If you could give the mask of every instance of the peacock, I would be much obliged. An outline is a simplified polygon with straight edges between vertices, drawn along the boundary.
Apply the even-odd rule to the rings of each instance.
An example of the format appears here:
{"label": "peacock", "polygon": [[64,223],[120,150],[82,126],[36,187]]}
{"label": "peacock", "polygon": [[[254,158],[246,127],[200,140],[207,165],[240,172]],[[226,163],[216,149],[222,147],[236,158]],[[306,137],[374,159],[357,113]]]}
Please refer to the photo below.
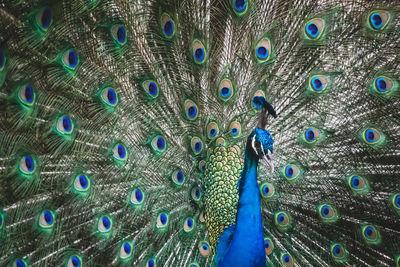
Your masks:
{"label": "peacock", "polygon": [[0,266],[26,267],[31,266],[141,266],[145,267],[166,266],[205,267],[213,266],[400,266],[400,3],[395,0],[292,0],[3,0],[0,4]]}

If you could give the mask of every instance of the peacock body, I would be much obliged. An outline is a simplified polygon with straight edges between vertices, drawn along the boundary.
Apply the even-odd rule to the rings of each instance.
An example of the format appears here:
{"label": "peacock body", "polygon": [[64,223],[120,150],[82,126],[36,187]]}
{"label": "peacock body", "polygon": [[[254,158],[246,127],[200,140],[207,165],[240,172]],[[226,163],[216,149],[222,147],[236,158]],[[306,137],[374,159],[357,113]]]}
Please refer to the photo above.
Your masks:
{"label": "peacock body", "polygon": [[400,4],[396,1],[228,0],[131,1],[111,0],[26,0],[0,2],[0,266],[266,266],[400,266],[400,117],[399,106]]}

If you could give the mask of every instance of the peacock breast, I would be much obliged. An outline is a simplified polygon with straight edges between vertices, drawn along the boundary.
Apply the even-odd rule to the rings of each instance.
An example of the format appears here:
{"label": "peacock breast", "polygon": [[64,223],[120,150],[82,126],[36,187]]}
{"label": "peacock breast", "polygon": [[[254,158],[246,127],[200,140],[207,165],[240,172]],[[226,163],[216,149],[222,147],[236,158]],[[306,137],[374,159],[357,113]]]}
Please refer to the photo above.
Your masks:
{"label": "peacock breast", "polygon": [[218,146],[215,148],[209,150],[206,166],[205,175],[203,179],[205,191],[204,197],[205,213],[205,221],[209,236],[211,246],[214,252],[220,236],[229,226],[236,224],[237,205],[239,198],[238,188],[237,186],[243,167],[243,158],[242,160],[239,146],[236,145],[231,147]]}

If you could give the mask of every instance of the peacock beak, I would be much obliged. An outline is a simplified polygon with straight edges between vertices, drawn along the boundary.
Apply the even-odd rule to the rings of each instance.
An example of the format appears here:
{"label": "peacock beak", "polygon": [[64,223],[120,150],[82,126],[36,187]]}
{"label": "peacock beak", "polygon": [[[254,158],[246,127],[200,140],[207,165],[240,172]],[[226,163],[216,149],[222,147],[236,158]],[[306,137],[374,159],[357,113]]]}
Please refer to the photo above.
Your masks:
{"label": "peacock beak", "polygon": [[273,155],[271,151],[269,149],[268,152],[265,156],[264,154],[263,160],[270,166],[272,174],[274,172],[274,168]]}

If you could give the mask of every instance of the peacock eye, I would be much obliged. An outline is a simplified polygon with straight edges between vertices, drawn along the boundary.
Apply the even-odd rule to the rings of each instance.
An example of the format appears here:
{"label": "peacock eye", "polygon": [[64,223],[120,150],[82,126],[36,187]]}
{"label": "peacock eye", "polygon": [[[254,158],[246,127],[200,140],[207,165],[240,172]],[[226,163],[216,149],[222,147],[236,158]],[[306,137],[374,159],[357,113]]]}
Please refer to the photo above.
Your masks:
{"label": "peacock eye", "polygon": [[218,95],[219,99],[225,102],[229,100],[232,96],[234,91],[233,92],[233,87],[232,82],[228,79],[223,79],[220,83],[218,87]]}
{"label": "peacock eye", "polygon": [[112,37],[117,45],[120,46],[122,46],[126,44],[127,40],[126,35],[126,31],[124,26],[120,25],[115,25],[111,27],[111,33]]}
{"label": "peacock eye", "polygon": [[279,230],[283,232],[289,229],[291,225],[291,220],[287,212],[283,211],[279,211],[274,214],[274,218],[275,224]]}
{"label": "peacock eye", "polygon": [[108,107],[115,107],[118,103],[118,97],[114,89],[110,88],[104,88],[101,92],[101,99],[105,106]]}
{"label": "peacock eye", "polygon": [[180,186],[184,183],[185,179],[185,177],[183,173],[181,172],[183,171],[178,170],[172,173],[172,180],[176,186]]}
{"label": "peacock eye", "polygon": [[194,187],[191,192],[192,199],[197,202],[201,200],[202,194],[202,190],[198,187]]}
{"label": "peacock eye", "polygon": [[205,47],[203,43],[199,40],[195,39],[192,44],[192,52],[195,64],[203,64],[205,61],[207,56],[207,52]]}
{"label": "peacock eye", "polygon": [[19,166],[19,169],[22,173],[27,174],[32,174],[35,172],[36,166],[36,162],[34,158],[30,156],[25,156],[21,158]]}
{"label": "peacock eye", "polygon": [[53,21],[51,10],[50,8],[46,7],[45,7],[38,12],[35,17],[35,24],[38,29],[42,32],[43,32],[47,31],[49,27],[50,27]]}
{"label": "peacock eye", "polygon": [[154,259],[149,259],[146,264],[146,267],[155,267],[156,265],[156,260]]}
{"label": "peacock eye", "polygon": [[200,267],[199,264],[195,263],[192,263],[188,264],[188,267]]}
{"label": "peacock eye", "polygon": [[282,253],[280,257],[281,264],[286,267],[294,266],[293,265],[293,260],[290,254],[286,253]]}
{"label": "peacock eye", "polygon": [[232,2],[233,8],[235,13],[240,16],[246,13],[247,9],[248,9],[248,5],[246,0],[233,0]]}
{"label": "peacock eye", "polygon": [[224,138],[220,137],[218,138],[217,138],[216,142],[216,146],[218,147],[222,147],[226,145],[226,142]]}
{"label": "peacock eye", "polygon": [[285,166],[284,170],[284,174],[285,178],[289,181],[292,181],[296,179],[300,173],[300,172],[299,168],[295,165],[291,165],[293,164]]}
{"label": "peacock eye", "polygon": [[202,255],[202,256],[207,257],[209,254],[210,256],[210,247],[208,242],[204,241],[200,241],[199,244],[199,250]]}
{"label": "peacock eye", "polygon": [[258,63],[263,63],[268,61],[271,56],[271,43],[269,39],[265,38],[264,38],[257,43],[255,47],[255,55]]}
{"label": "peacock eye", "polygon": [[328,79],[326,76],[320,75],[316,75],[309,78],[309,85],[311,89],[312,92],[321,93],[326,89],[328,83]]}
{"label": "peacock eye", "polygon": [[166,229],[168,225],[169,217],[170,216],[166,213],[160,213],[157,217],[156,223],[156,227],[161,230],[162,229]]}
{"label": "peacock eye", "polygon": [[169,39],[170,39],[174,36],[175,32],[175,24],[173,19],[168,14],[164,13],[161,17],[161,29],[164,36],[165,37]]}
{"label": "peacock eye", "polygon": [[380,241],[380,234],[376,227],[372,225],[366,225],[362,227],[362,231],[363,237],[366,243],[371,244],[378,244]]}
{"label": "peacock eye", "polygon": [[144,194],[142,190],[136,188],[131,191],[130,198],[130,202],[134,205],[139,205],[143,203],[144,199]]}
{"label": "peacock eye", "polygon": [[387,92],[391,90],[393,86],[393,81],[389,78],[381,76],[377,78],[376,77],[374,84],[374,88],[377,92],[382,93]]}
{"label": "peacock eye", "polygon": [[198,108],[196,104],[191,100],[186,100],[184,104],[185,114],[186,118],[189,120],[193,120],[197,119],[198,115]]}
{"label": "peacock eye", "polygon": [[217,123],[215,122],[210,122],[207,126],[207,135],[209,139],[213,139],[217,137],[219,134],[219,128]]}
{"label": "peacock eye", "polygon": [[366,143],[371,144],[375,144],[379,142],[381,138],[381,134],[376,129],[372,128],[368,128],[364,130],[363,134],[363,138]]}
{"label": "peacock eye", "polygon": [[374,11],[370,13],[369,18],[369,23],[370,27],[374,30],[380,30],[384,29],[387,24],[390,17],[390,15],[388,12],[382,11]]}
{"label": "peacock eye", "polygon": [[131,242],[123,242],[121,245],[120,249],[119,256],[121,259],[126,259],[132,256],[133,246]]}
{"label": "peacock eye", "polygon": [[90,182],[89,178],[88,178],[84,175],[79,175],[75,177],[74,184],[74,189],[79,192],[87,192],[89,190],[90,186]]}
{"label": "peacock eye", "polygon": [[69,49],[65,51],[62,57],[62,62],[65,67],[70,70],[75,70],[79,62],[79,58],[75,50],[71,49]]}
{"label": "peacock eye", "polygon": [[335,261],[340,262],[342,262],[344,259],[346,255],[346,252],[344,248],[341,244],[336,243],[331,245],[331,255]]}
{"label": "peacock eye", "polygon": [[205,172],[206,170],[206,162],[203,160],[202,159],[199,163],[198,167],[201,172]]}
{"label": "peacock eye", "polygon": [[118,163],[122,163],[126,162],[127,158],[127,154],[128,152],[126,148],[123,144],[119,143],[115,145],[114,144],[113,151],[113,157],[116,161]]}
{"label": "peacock eye", "polygon": [[265,239],[264,237],[264,246],[266,255],[268,255],[272,254],[272,252],[274,248],[274,244],[271,239],[271,238],[266,237]]}
{"label": "peacock eye", "polygon": [[33,89],[30,85],[23,85],[19,90],[18,95],[17,93],[18,101],[25,106],[29,106],[28,107],[33,105],[35,98],[35,93]]}
{"label": "peacock eye", "polygon": [[43,229],[48,229],[53,227],[54,223],[54,213],[50,211],[46,210],[42,212],[41,212],[39,216],[39,223],[38,221],[39,227],[41,227]]}
{"label": "peacock eye", "polygon": [[324,20],[323,20],[319,18],[315,18],[306,23],[305,29],[305,33],[308,38],[312,40],[316,40],[320,38],[324,30],[325,25]]}
{"label": "peacock eye", "polygon": [[158,85],[155,81],[151,80],[147,80],[142,83],[142,87],[143,87],[147,94],[150,99],[154,99],[158,97],[159,94]]}
{"label": "peacock eye", "polygon": [[73,131],[74,127],[74,124],[70,117],[66,115],[58,118],[55,129],[58,134],[61,135],[71,135]]}
{"label": "peacock eye", "polygon": [[107,233],[107,232],[111,231],[112,227],[112,220],[107,216],[101,216],[98,221],[97,228],[100,233]]}
{"label": "peacock eye", "polygon": [[234,121],[230,123],[229,129],[230,135],[235,138],[238,137],[240,137],[241,133],[241,125],[238,121]]}
{"label": "peacock eye", "polygon": [[68,260],[68,265],[66,266],[71,267],[80,267],[82,262],[81,257],[76,255],[71,256]]}
{"label": "peacock eye", "polygon": [[165,138],[163,136],[159,135],[158,135],[154,137],[151,142],[151,147],[153,151],[156,155],[160,155],[162,153],[166,151],[166,147],[167,147]]}
{"label": "peacock eye", "polygon": [[368,184],[366,179],[363,177],[356,175],[354,175],[347,178],[347,182],[351,190],[356,194],[362,194],[368,192],[369,190]]}
{"label": "peacock eye", "polygon": [[194,226],[194,222],[192,218],[187,218],[184,223],[184,227],[183,228],[186,233],[188,233],[192,231]]}
{"label": "peacock eye", "polygon": [[27,267],[27,263],[23,260],[15,260],[12,266],[15,267]]}
{"label": "peacock eye", "polygon": [[336,209],[332,206],[328,204],[323,204],[318,206],[318,213],[323,222],[327,223],[336,222],[338,218],[338,215]]}
{"label": "peacock eye", "polygon": [[201,153],[203,149],[203,144],[202,140],[198,137],[193,137],[191,140],[191,147],[194,154],[197,155]]}
{"label": "peacock eye", "polygon": [[273,196],[275,192],[275,188],[273,184],[269,183],[264,183],[260,186],[261,196],[264,198],[269,198]]}
{"label": "peacock eye", "polygon": [[304,133],[305,141],[308,143],[315,143],[318,139],[320,135],[320,131],[314,128],[307,128]]}

